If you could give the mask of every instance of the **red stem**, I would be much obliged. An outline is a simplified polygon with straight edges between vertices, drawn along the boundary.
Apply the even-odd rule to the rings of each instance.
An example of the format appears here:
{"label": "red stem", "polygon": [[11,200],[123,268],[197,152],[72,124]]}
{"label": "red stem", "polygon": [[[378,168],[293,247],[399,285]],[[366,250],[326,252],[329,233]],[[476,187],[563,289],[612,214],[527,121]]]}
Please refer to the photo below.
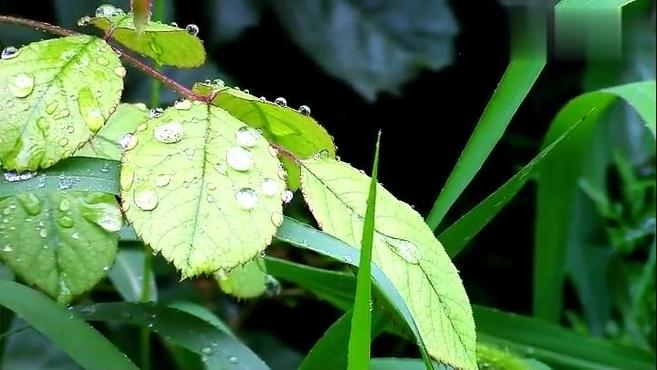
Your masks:
{"label": "red stem", "polygon": [[50,33],[64,37],[74,35],[80,34],[71,30],[66,29],[47,23],[33,20],[10,16],[0,15],[0,23],[6,23],[20,25],[39,30],[46,31]]}

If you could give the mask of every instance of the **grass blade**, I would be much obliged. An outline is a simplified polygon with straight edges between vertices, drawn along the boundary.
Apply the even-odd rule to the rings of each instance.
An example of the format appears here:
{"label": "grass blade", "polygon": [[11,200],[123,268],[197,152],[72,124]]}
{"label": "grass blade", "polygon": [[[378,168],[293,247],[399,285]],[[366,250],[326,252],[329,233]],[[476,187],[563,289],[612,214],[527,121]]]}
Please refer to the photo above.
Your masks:
{"label": "grass blade", "polygon": [[[142,296],[144,273],[144,264],[145,254],[143,249],[124,248],[120,248],[114,265],[108,274],[110,280],[124,300],[130,302],[137,302],[141,300]],[[157,301],[157,290],[154,275],[150,272],[148,282],[150,289],[150,297],[152,301]]]}
{"label": "grass blade", "polygon": [[349,339],[348,363],[347,370],[369,369],[371,334],[371,300],[372,296],[371,287],[371,258],[375,225],[375,211],[379,155],[381,131],[379,131],[376,144],[367,204],[362,236],[359,265],[357,276],[355,299]]}
{"label": "grass blade", "polygon": [[185,311],[174,308],[149,304],[123,303],[100,303],[86,306],[77,307],[77,311],[84,319],[92,321],[115,321],[139,326],[155,332],[167,339],[172,343],[198,354],[203,359],[207,369],[228,369],[269,370],[269,368],[262,360],[230,333],[225,332],[218,327],[202,318]]}
{"label": "grass blade", "polygon": [[[14,312],[25,320],[29,324],[48,338],[56,345],[69,354],[71,358],[83,367],[91,370],[96,369],[100,370],[107,369],[108,363],[118,369],[139,369],[110,342],[92,327],[77,317],[70,311],[38,292],[21,284],[9,281],[0,281],[0,304]],[[88,350],[93,347],[93,351]]]}

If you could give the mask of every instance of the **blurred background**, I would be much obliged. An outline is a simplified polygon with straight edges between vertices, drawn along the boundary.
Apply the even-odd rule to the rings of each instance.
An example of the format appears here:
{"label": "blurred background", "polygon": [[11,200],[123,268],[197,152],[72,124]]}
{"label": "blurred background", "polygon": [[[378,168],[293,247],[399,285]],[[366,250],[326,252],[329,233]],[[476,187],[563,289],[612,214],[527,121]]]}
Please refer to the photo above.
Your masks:
{"label": "blurred background", "polygon": [[[383,129],[379,180],[394,194],[426,216],[510,60],[510,14],[522,7],[509,1],[379,0],[213,0],[191,1],[166,0],[166,22],[198,25],[209,54],[208,62],[197,70],[165,70],[166,74],[190,86],[195,81],[219,78],[270,100],[282,95],[290,106],[309,105],[313,115],[335,138],[341,159],[363,169],[370,169],[377,130]],[[611,338],[654,350],[655,303],[653,274],[651,294],[638,304],[640,312],[628,323],[628,307],[621,293],[637,279],[648,258],[648,252],[655,233],[655,142],[646,141],[638,116],[621,104],[610,110],[596,135],[582,178],[583,186],[573,207],[571,224],[577,232],[570,236],[567,269],[569,275],[563,324],[577,330]],[[490,158],[448,216],[445,227],[493,192],[536,154],[550,122],[565,103],[581,93],[606,86],[655,78],[655,1],[639,0],[623,9],[623,59],[611,61],[560,60],[552,58]],[[162,262],[159,273],[160,299],[197,299],[210,306],[248,339],[248,344],[276,369],[291,369],[340,313],[327,304],[287,286],[278,297],[238,303],[218,293],[212,282],[197,281],[178,284],[176,275]],[[536,190],[530,184],[455,260],[473,302],[527,315],[531,312],[532,256]],[[77,19],[92,14],[99,4],[110,3],[127,10],[130,1],[62,0],[19,1],[0,0],[0,14],[23,16],[78,30]],[[0,25],[0,47],[18,46],[50,36],[15,26]],[[123,100],[130,102],[149,102],[150,79],[130,68]],[[385,337],[373,349],[388,354],[415,354],[413,346]],[[309,256],[292,255],[284,248],[271,252],[308,262]],[[163,105],[177,99],[169,90],[163,94]],[[303,206],[297,203],[297,217],[308,218]]]}

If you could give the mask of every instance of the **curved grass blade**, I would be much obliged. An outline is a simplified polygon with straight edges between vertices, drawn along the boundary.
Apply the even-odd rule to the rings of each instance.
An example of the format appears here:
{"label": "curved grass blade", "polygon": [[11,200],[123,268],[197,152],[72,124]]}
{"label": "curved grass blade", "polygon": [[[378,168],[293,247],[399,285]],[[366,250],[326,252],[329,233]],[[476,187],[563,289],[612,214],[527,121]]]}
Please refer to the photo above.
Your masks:
{"label": "curved grass blade", "polygon": [[549,145],[573,125],[584,117],[579,129],[573,134],[571,139],[560,145],[559,150],[543,162],[538,182],[537,207],[535,237],[533,306],[535,316],[557,323],[561,315],[565,257],[568,233],[568,222],[573,200],[578,190],[578,181],[593,132],[603,113],[616,98],[621,98],[635,109],[644,121],[651,135],[655,136],[655,112],[656,84],[653,80],[622,85],[583,94],[569,102],[555,117],[545,138],[544,145]]}
{"label": "curved grass blade", "polygon": [[173,308],[149,304],[121,303],[100,303],[91,305],[80,306],[75,309],[83,319],[94,321],[115,321],[135,325],[152,330],[171,342],[196,353],[201,356],[208,369],[241,370],[269,370],[268,366],[247,347],[231,334],[223,331],[208,321],[187,312]]}
{"label": "curved grass blade", "polygon": [[[0,281],[0,305],[4,306],[13,311],[36,329],[69,354],[71,358],[87,370],[105,370],[110,363],[114,368],[139,370],[136,366],[110,342],[93,328],[64,307],[49,299],[44,295],[27,287],[14,282],[6,281]],[[88,350],[93,347],[93,351]]]}
{"label": "curved grass blade", "polygon": [[375,148],[375,152],[363,226],[359,265],[357,276],[355,300],[352,312],[353,313],[349,338],[347,365],[347,370],[365,369],[369,368],[372,321],[371,310],[372,301],[371,280],[371,266],[373,242],[375,229],[375,221],[378,167],[381,131],[379,131]]}
{"label": "curved grass blade", "polygon": [[[120,248],[114,265],[109,272],[108,276],[114,286],[125,301],[132,302],[137,302],[141,300],[142,295],[144,272],[144,250],[133,248]],[[150,291],[150,299],[157,302],[157,288],[153,272],[147,275],[151,278],[149,279]]]}
{"label": "curved grass blade", "polygon": [[47,169],[35,174],[28,174],[21,177],[11,172],[5,173],[4,178],[0,180],[0,198],[21,193],[47,193],[63,191],[89,191],[119,194],[119,162],[95,158],[68,158]]}

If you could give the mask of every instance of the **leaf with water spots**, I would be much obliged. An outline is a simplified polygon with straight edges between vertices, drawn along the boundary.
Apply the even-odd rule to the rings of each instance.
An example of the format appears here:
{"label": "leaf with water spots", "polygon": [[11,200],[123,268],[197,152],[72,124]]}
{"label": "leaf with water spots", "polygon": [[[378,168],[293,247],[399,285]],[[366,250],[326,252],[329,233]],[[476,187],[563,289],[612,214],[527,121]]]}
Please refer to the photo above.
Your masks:
{"label": "leaf with water spots", "polygon": [[111,5],[107,10],[97,11],[95,18],[84,18],[80,21],[81,25],[91,24],[105,32],[110,32],[113,39],[126,47],[154,60],[159,64],[184,68],[192,68],[200,66],[205,62],[206,54],[202,41],[196,35],[199,29],[194,25],[189,25],[187,29],[182,29],[174,25],[169,25],[154,21],[149,21],[144,27],[141,33],[137,31],[132,14],[127,14]]}
{"label": "leaf with water spots", "polygon": [[[407,204],[400,201],[379,184],[376,202],[375,231],[372,255],[372,260],[387,276],[404,300],[414,318],[426,348],[435,359],[457,368],[476,369],[475,330],[471,307],[462,283],[457,271],[440,243],[418,213]],[[301,162],[301,187],[305,198],[312,212],[324,230],[359,249],[363,226],[370,178],[344,162],[328,159],[312,159]]]}
{"label": "leaf with water spots", "polygon": [[100,129],[119,103],[126,71],[109,45],[101,39],[90,36],[71,36],[32,43],[19,49],[11,55],[0,59],[0,104],[2,111],[0,118],[0,164],[3,168],[20,171],[49,167],[60,160],[70,156]]}
{"label": "leaf with water spots", "polygon": [[[310,108],[306,106],[301,106],[297,109],[288,108],[285,98],[278,98],[271,102],[237,89],[224,86],[222,82],[218,81],[212,84],[200,83],[195,84],[194,91],[202,95],[217,94],[213,104],[224,109],[237,118],[253,127],[260,129],[267,139],[302,159],[307,159],[317,155],[330,158],[335,158],[336,150],[332,137],[326,131],[315,119],[310,116]],[[294,191],[299,187],[299,166],[293,161],[281,154],[281,160],[288,173],[288,187]]]}
{"label": "leaf with water spots", "polygon": [[227,273],[221,270],[214,275],[221,289],[226,293],[241,299],[248,299],[255,298],[263,294],[275,295],[280,289],[280,285],[276,279],[266,273],[267,272],[264,260],[261,256],[257,256],[256,258],[238,267]]}
{"label": "leaf with water spots", "polygon": [[284,170],[268,143],[258,132],[215,106],[188,101],[181,102],[156,115],[137,130],[135,135],[136,145],[124,153],[121,180],[123,209],[139,236],[155,250],[181,270],[183,277],[215,272],[220,269],[228,271],[252,259],[268,246],[275,232],[282,222],[282,197],[285,193]]}
{"label": "leaf with water spots", "polygon": [[128,148],[133,142],[133,136],[138,126],[146,121],[148,117],[148,111],[144,104],[132,104],[122,103],[110,117],[106,124],[98,133],[94,138],[77,151],[73,156],[80,157],[89,157],[116,160],[120,160],[122,155],[123,148]]}
{"label": "leaf with water spots", "polygon": [[88,192],[54,192],[50,193],[22,193],[0,200],[0,257],[17,275],[62,303],[68,303],[72,298],[89,290],[106,275],[114,261],[117,250],[117,233],[123,223],[121,212],[115,198],[111,194]]}

